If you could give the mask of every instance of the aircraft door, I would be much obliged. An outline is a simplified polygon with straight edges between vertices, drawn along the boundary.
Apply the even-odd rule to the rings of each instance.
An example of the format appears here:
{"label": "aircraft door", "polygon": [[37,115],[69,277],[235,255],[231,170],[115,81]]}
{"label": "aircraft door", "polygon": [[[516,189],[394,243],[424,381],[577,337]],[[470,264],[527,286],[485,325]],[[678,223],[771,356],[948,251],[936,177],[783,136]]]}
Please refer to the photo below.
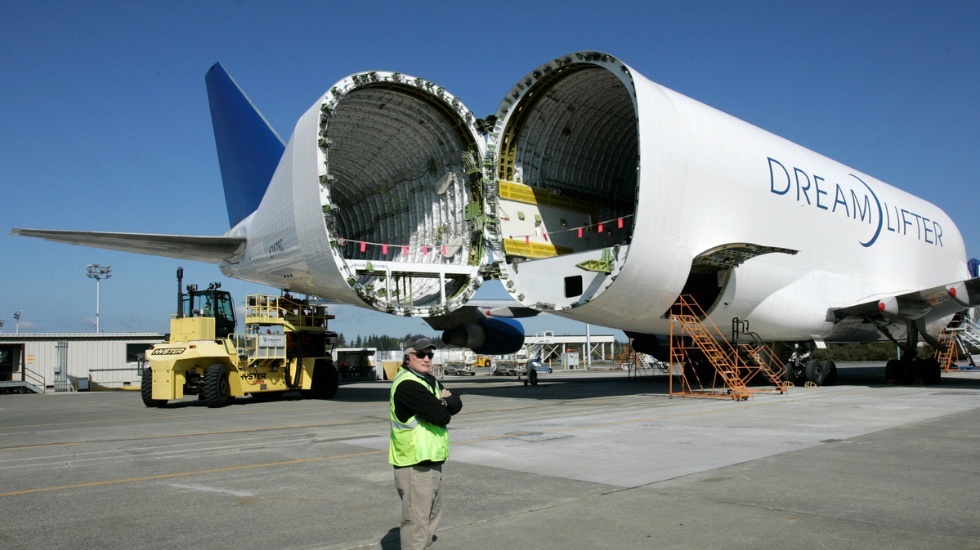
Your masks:
{"label": "aircraft door", "polygon": [[681,294],[691,296],[704,312],[709,312],[715,304],[732,278],[733,270],[746,261],[763,254],[776,253],[797,254],[796,250],[746,243],[730,243],[711,248],[703,252],[693,259],[690,273]]}

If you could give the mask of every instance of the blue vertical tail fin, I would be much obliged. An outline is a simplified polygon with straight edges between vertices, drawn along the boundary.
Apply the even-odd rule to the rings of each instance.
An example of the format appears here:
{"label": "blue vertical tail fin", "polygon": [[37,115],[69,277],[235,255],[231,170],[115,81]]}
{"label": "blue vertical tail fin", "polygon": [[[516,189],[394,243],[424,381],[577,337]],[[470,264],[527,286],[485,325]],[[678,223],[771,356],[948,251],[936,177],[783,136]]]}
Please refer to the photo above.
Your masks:
{"label": "blue vertical tail fin", "polygon": [[285,148],[284,142],[220,63],[216,63],[208,72],[205,78],[208,94],[213,127],[230,226],[234,226],[257,209],[281,158]]}

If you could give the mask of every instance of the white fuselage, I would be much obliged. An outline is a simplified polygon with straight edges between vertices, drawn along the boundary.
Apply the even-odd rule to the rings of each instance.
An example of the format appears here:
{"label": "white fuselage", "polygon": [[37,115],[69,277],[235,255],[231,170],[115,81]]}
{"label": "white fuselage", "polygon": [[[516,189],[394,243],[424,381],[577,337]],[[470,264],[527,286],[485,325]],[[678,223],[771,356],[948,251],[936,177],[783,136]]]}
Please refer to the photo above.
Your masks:
{"label": "white fuselage", "polygon": [[[597,111],[607,104],[626,105],[619,96],[628,94],[634,124],[635,180],[622,182],[635,198],[635,210],[618,213],[632,226],[617,246],[602,245],[544,259],[511,258],[502,266],[510,293],[525,305],[544,307],[563,317],[638,332],[660,334],[670,332],[665,313],[685,287],[696,255],[727,243],[750,243],[799,251],[796,255],[777,253],[752,258],[732,270],[719,272],[721,290],[714,303],[701,304],[718,327],[728,327],[733,317],[751,320],[753,330],[767,340],[877,339],[874,329],[835,325],[827,310],[900,293],[941,285],[968,277],[964,241],[951,219],[935,205],[652,82],[608,55],[562,64],[550,63],[529,74],[515,90],[520,97],[501,106],[496,136],[513,134],[521,145],[516,152],[524,184],[562,189],[554,169],[538,159],[575,157],[566,146],[556,144],[552,153],[539,146],[554,129],[539,121],[560,110],[534,103],[542,93],[566,102],[579,118],[591,117],[579,96],[608,94],[610,101],[594,101]],[[621,151],[601,146],[618,136],[612,132],[579,141],[585,145],[576,154],[612,158]],[[611,273],[589,272],[575,266],[585,259],[598,259],[606,249],[616,257]],[[604,85],[582,86],[578,97],[573,81],[586,71],[607,71],[616,77],[596,80]],[[582,293],[570,296],[557,281],[571,275],[584,277]],[[501,235],[528,234],[528,230],[503,221]],[[576,138],[573,122],[562,121],[567,133]],[[567,70],[568,85],[562,71],[574,65],[588,65],[587,69]],[[587,173],[580,180],[597,181],[595,174]],[[538,162],[537,175],[526,166]]]}

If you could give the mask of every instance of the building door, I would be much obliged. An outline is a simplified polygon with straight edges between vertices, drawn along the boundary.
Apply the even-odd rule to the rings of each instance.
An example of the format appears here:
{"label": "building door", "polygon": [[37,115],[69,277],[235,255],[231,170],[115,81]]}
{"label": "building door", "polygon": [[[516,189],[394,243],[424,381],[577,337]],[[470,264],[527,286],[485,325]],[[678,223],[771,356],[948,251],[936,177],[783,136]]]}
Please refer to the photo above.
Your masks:
{"label": "building door", "polygon": [[7,344],[5,345],[0,345],[0,381],[6,381],[21,380],[21,371],[20,366],[24,344]]}

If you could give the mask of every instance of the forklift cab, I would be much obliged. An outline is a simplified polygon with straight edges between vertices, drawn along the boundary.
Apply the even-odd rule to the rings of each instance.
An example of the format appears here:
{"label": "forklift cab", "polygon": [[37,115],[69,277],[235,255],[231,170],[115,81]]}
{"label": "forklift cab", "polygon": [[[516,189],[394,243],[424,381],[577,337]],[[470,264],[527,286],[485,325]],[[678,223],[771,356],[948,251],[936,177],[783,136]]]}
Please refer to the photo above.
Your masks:
{"label": "forklift cab", "polygon": [[226,291],[219,291],[220,283],[212,283],[207,290],[198,290],[196,285],[188,285],[186,294],[182,295],[182,317],[210,317],[215,319],[215,338],[224,338],[231,334],[235,331],[236,322],[233,303],[230,293]]}

